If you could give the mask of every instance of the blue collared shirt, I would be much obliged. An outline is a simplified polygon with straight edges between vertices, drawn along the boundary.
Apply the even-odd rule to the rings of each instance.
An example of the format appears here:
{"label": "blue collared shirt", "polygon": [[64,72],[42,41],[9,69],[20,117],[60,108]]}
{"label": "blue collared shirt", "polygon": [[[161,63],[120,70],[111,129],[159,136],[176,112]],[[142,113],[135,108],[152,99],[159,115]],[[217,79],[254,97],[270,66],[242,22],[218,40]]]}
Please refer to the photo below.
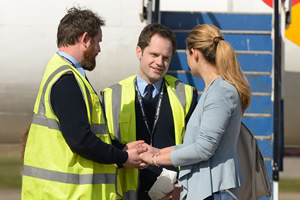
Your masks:
{"label": "blue collared shirt", "polygon": [[81,66],[77,60],[68,54],[61,51],[57,51],[57,52],[60,56],[64,57],[70,61],[73,63],[71,64],[74,64],[77,70],[85,77],[85,72],[83,68]]}
{"label": "blue collared shirt", "polygon": [[[138,74],[137,77],[137,86],[139,91],[143,98],[146,95],[147,91],[145,89],[148,84],[147,82],[142,79]],[[154,98],[160,91],[163,79],[162,79],[155,83],[151,85],[155,86],[154,87],[154,89],[152,93],[152,98]]]}

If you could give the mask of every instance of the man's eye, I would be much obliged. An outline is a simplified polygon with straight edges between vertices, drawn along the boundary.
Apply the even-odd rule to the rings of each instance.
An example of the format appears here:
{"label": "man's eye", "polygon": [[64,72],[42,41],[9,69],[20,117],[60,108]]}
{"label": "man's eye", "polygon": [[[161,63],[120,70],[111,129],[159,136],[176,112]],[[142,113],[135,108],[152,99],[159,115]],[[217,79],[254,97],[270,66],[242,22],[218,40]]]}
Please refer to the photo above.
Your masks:
{"label": "man's eye", "polygon": [[170,58],[167,57],[163,59],[166,61],[167,62],[171,61],[170,60]]}

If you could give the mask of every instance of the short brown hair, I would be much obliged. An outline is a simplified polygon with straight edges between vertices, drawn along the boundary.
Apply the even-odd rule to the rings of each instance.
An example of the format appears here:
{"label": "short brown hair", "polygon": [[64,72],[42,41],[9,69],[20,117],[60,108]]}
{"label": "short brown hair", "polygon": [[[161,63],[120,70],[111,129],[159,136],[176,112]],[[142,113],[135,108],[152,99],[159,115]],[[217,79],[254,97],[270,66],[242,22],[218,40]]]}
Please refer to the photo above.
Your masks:
{"label": "short brown hair", "polygon": [[173,56],[176,50],[176,37],[173,31],[163,25],[154,23],[155,24],[150,24],[144,27],[139,37],[137,46],[139,46],[140,47],[142,51],[148,46],[152,37],[157,34],[162,37],[170,40],[172,44],[172,56]]}

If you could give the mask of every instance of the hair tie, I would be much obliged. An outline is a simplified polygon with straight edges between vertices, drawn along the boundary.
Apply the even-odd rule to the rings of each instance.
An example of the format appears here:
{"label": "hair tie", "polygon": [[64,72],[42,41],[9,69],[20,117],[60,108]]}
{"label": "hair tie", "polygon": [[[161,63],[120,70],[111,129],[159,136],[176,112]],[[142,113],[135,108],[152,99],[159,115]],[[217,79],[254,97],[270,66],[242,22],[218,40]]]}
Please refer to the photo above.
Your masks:
{"label": "hair tie", "polygon": [[213,42],[215,45],[219,45],[218,44],[220,40],[224,40],[224,38],[220,36],[216,37],[214,37]]}

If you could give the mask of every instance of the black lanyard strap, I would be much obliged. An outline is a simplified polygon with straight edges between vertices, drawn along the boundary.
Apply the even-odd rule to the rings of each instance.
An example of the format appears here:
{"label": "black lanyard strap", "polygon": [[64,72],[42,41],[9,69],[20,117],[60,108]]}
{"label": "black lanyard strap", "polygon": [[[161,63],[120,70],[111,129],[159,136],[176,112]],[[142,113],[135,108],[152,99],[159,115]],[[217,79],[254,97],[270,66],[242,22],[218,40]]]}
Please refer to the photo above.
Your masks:
{"label": "black lanyard strap", "polygon": [[150,131],[147,118],[145,112],[142,101],[142,97],[140,93],[138,87],[136,79],[135,82],[135,86],[137,91],[137,95],[138,99],[142,114],[143,118],[144,121],[149,134],[150,134],[151,139],[150,143],[151,147],[152,145],[153,134],[159,117],[161,106],[163,96],[164,86],[164,80],[163,80],[161,88],[159,95],[159,98],[157,103],[156,108],[154,119],[152,131]]}

